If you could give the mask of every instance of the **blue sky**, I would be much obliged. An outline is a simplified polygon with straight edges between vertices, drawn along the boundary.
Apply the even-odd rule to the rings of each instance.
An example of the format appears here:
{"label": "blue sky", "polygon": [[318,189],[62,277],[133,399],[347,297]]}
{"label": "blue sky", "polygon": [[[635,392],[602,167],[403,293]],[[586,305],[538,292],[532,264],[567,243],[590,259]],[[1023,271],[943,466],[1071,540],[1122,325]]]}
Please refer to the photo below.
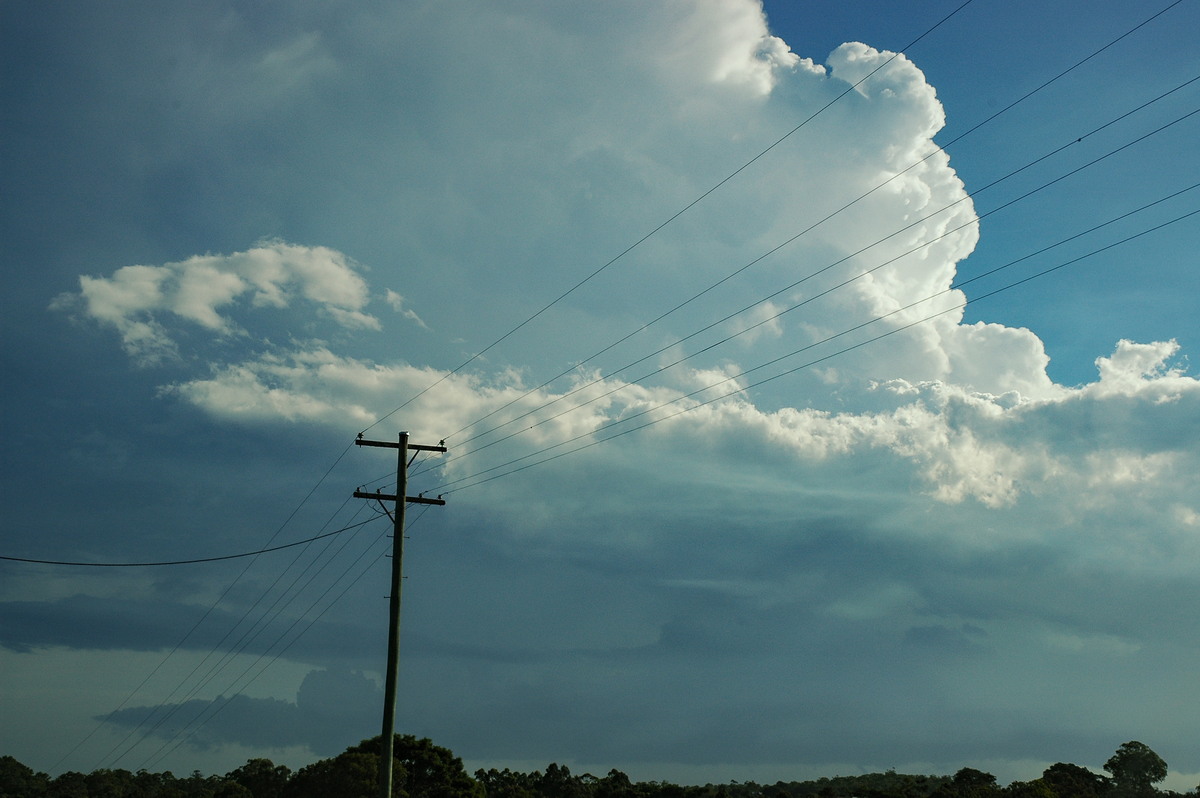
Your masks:
{"label": "blue sky", "polygon": [[[5,4],[2,47],[4,470],[0,556],[111,564],[229,555],[347,531],[255,558],[176,566],[110,569],[0,561],[0,750],[44,771],[117,767],[225,772],[260,754],[296,767],[377,734],[386,615],[388,521],[349,493],[359,486],[388,489],[390,457],[350,445],[355,435],[448,443],[449,455],[415,462],[412,489],[446,494],[446,508],[409,508],[399,727],[452,748],[470,765],[608,771],[687,782],[788,779],[890,768],[949,773],[967,764],[1016,780],[1061,760],[1098,768],[1123,741],[1141,739],[1168,761],[1178,790],[1197,781],[1196,607],[1200,602],[1200,382],[1195,379],[1198,209],[1196,2],[1146,7],[1114,3],[905,3],[620,2],[583,9],[514,1],[502,4]],[[1062,268],[985,299],[983,295],[1062,264]]]}

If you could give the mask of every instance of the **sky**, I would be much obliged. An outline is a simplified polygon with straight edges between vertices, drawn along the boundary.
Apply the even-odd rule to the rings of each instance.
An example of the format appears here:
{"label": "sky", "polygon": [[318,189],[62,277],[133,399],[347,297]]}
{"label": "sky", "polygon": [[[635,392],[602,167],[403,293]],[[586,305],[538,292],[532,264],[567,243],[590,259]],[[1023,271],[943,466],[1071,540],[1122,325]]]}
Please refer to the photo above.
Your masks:
{"label": "sky", "polygon": [[39,3],[0,4],[3,482],[0,540],[0,751],[48,773],[104,767],[224,773],[259,755],[297,769],[380,731],[391,521],[352,491],[394,489],[394,453],[352,445],[355,437],[448,446],[413,460],[409,488],[447,501],[408,507],[397,731],[430,737],[476,767],[569,768],[688,783],[790,780],[888,769],[939,774],[975,766],[1010,782],[1061,760],[1098,769],[1123,741],[1142,740],[1168,761],[1175,790],[1200,782],[1200,613],[1200,382],[1197,378],[1200,133],[1200,4],[1119,2],[627,0],[585,5],[532,2]]}

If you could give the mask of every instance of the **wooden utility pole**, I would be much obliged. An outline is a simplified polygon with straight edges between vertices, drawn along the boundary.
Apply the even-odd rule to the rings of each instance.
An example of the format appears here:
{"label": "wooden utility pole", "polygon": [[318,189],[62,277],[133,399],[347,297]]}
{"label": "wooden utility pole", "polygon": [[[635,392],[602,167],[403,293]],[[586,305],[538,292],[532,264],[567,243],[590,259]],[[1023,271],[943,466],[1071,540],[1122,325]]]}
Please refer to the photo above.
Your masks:
{"label": "wooden utility pole", "polygon": [[436,446],[410,444],[408,432],[401,432],[397,443],[362,439],[361,433],[356,440],[356,445],[392,448],[397,448],[397,486],[395,495],[355,490],[353,497],[395,502],[393,521],[394,526],[389,611],[389,636],[385,686],[379,778],[381,798],[392,798],[394,733],[399,655],[399,637],[405,508],[407,503],[444,505],[442,498],[406,497],[407,485],[408,451],[447,452],[444,442]]}

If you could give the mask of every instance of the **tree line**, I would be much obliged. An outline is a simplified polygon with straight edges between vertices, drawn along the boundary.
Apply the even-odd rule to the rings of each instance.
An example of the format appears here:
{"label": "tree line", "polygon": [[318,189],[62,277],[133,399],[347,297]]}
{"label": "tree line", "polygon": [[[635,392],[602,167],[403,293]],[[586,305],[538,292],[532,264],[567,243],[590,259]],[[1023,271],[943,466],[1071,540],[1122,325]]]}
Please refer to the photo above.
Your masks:
{"label": "tree line", "polygon": [[[1187,793],[1159,790],[1154,786],[1167,777],[1167,763],[1141,741],[1123,743],[1104,765],[1106,776],[1067,762],[1049,766],[1038,779],[1001,786],[992,774],[966,767],[951,776],[901,774],[894,771],[769,784],[746,782],[684,786],[661,781],[635,782],[615,768],[602,777],[571,773],[567,767],[552,763],[543,771],[479,770],[469,776],[459,756],[425,738],[396,734],[394,798],[810,798],[1131,798],[1200,796],[1200,785]],[[295,771],[259,757],[222,776],[193,773],[189,776],[100,768],[90,773],[67,772],[55,777],[36,772],[10,756],[0,756],[0,798],[376,798],[380,737],[364,741],[331,758],[320,760]]]}

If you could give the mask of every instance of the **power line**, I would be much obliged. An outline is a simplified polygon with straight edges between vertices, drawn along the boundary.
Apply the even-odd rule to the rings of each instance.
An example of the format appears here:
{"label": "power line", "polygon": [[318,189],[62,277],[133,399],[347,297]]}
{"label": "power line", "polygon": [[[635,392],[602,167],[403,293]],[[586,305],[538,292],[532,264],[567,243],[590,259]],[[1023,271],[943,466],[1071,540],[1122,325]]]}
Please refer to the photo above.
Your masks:
{"label": "power line", "polygon": [[[351,530],[378,519],[379,515],[361,523],[345,525],[342,529],[332,532],[318,535],[308,539],[281,546],[238,555],[229,555],[224,557],[204,558],[196,560],[176,561],[161,563],[100,563],[33,560],[22,558],[4,558],[7,559],[15,559],[19,561],[54,564],[108,567],[119,567],[124,566],[135,567],[165,564],[169,565],[196,562],[207,562],[224,559],[229,559],[297,546],[332,536],[344,531]],[[209,606],[204,614],[192,627],[175,645],[169,653],[155,666],[117,707],[114,712],[120,711],[144,688],[158,671],[177,653],[209,616],[215,608],[233,587],[238,580],[234,580],[225,590],[215,603]],[[294,566],[297,560],[293,560],[279,575],[274,581],[232,627],[225,637],[226,640],[245,620],[254,611],[265,596],[271,592],[286,572]],[[51,769],[55,769],[104,727],[103,720],[70,749],[59,758]],[[106,761],[115,754],[116,750],[124,746],[135,733],[154,716],[151,714],[140,723],[115,745],[97,766],[98,768]],[[285,594],[293,588],[298,580],[303,577],[303,571],[301,573],[267,611],[275,610],[274,618],[278,616],[290,601],[285,602],[284,606],[279,606],[279,602]],[[188,695],[189,698],[201,687],[215,677],[216,673],[223,668],[229,658],[226,657],[211,669],[203,682]],[[171,696],[180,689],[204,664],[212,653],[211,651],[171,692]],[[264,629],[260,629],[250,640],[245,641],[249,631],[243,635],[242,639],[233,647],[236,654],[245,649]],[[160,718],[158,722],[142,736],[141,740],[145,739],[150,733],[168,719],[173,712],[168,712],[166,717]],[[303,590],[330,564],[331,560],[320,567],[299,591]],[[140,741],[132,746],[113,761],[114,764],[133,750]],[[334,518],[349,502],[348,497],[333,515]],[[315,560],[305,567],[305,573],[315,564]],[[346,543],[343,544],[339,552],[345,549]],[[224,638],[217,646],[224,645]],[[328,470],[321,480],[328,476]],[[313,493],[311,489],[306,499]],[[239,578],[246,573],[244,569]],[[333,520],[332,516],[326,526]],[[326,592],[334,586],[330,585]],[[292,516],[296,515],[294,510]],[[254,626],[250,626],[252,631]]]}
{"label": "power line", "polygon": [[[289,641],[272,655],[271,651],[277,647],[347,575],[371,550],[378,541],[374,541],[365,548],[325,589],[271,644],[232,681],[226,691],[230,694],[222,701],[219,697],[205,710],[192,719],[143,761],[141,768],[154,767],[194,735],[203,726],[209,722],[227,706],[233,698],[262,675],[327,613],[387,553],[386,547],[347,583],[340,592]],[[171,714],[196,695],[194,690],[167,713]],[[418,525],[428,508],[426,506],[409,525],[410,529]],[[271,656],[254,675],[239,684],[253,668],[260,665],[267,656]],[[332,558],[322,566],[322,570],[332,562]],[[138,743],[145,741],[152,729]],[[232,653],[242,653],[244,647]]]}
{"label": "power line", "polygon": [[[184,726],[175,737],[180,738],[168,748],[170,740],[147,758],[142,767],[151,768],[193,736],[196,732],[224,709],[240,691],[244,690],[265,672],[327,613],[387,552],[386,547],[351,579],[341,591],[288,642],[272,654],[279,645],[324,599],[376,545],[377,540],[370,544],[337,576],[333,578],[321,594],[277,636],[273,642],[231,682],[227,691],[229,695],[223,702],[211,704],[209,708]],[[424,511],[415,518],[410,526],[416,526],[424,514]],[[261,662],[258,672],[249,677],[245,678]],[[322,569],[332,562],[332,557]],[[184,733],[191,726],[191,730]]]}
{"label": "power line", "polygon": [[[339,534],[376,519],[369,519],[359,524],[349,525],[337,530],[283,546],[242,554],[192,560],[151,563],[102,563],[37,560],[22,558],[0,557],[2,559],[31,563],[89,567],[146,567],[158,565],[172,565],[210,562],[254,555],[296,546]],[[172,648],[126,696],[113,712],[122,710],[178,652],[210,615],[248,569],[249,564],[234,581],[228,585],[216,601],[209,605],[202,615]],[[58,758],[50,769],[55,770],[105,726],[102,720],[73,746]],[[142,724],[140,724],[121,740],[102,758],[101,762],[114,754],[117,749],[123,746]],[[245,615],[234,627],[241,623]],[[179,689],[177,685],[172,694]]]}
{"label": "power line", "polygon": [[[944,206],[786,286],[739,309],[679,339],[611,372],[605,377],[597,377],[492,428],[468,438],[464,443],[477,439],[525,418],[700,335],[770,300],[916,226],[985,191],[1082,141],[1200,79],[1198,75],[1084,134],[993,181],[969,196]],[[477,447],[469,452],[450,458],[447,462],[466,457],[516,436],[615,393],[630,384],[637,384],[672,367],[753,330],[930,245],[958,231],[1011,206],[1171,127],[1198,113],[1199,108],[1181,116],[990,210],[862,273],[835,285],[748,327],[598,396]],[[793,238],[770,251],[776,251],[797,237]]]}
{"label": "power line", "polygon": [[[331,539],[323,552],[317,554],[279,595],[263,616],[250,627],[237,642],[231,645],[223,657],[209,669],[177,703],[169,708],[138,740],[112,762],[114,766],[162,726],[220,674],[233,660],[238,655],[242,653],[265,632],[269,624],[279,617],[287,606],[291,605],[341,553],[350,543],[351,538],[345,538],[340,548],[324,561],[320,567],[310,575],[303,585],[297,588],[297,584],[314,565],[323,558],[333,541]],[[344,571],[330,582],[320,596],[265,648],[262,653],[237,676],[233,680],[223,692],[231,692],[235,694],[257,678],[318,619],[330,608],[325,609],[289,643],[261,668],[258,673],[250,677],[239,686],[238,682],[276,648],[283,640],[344,577],[366,554],[369,548],[358,555]],[[272,591],[282,577],[282,572],[274,583],[264,591],[262,596],[243,616],[217,647],[221,647],[237,627],[256,609],[262,598]],[[208,655],[181,682],[158,708],[165,706],[184,683],[190,680],[208,659]],[[142,767],[150,767],[162,756],[169,754],[170,750],[164,751],[166,743],[142,763]],[[190,720],[183,727],[181,734],[194,724],[202,725],[209,720],[203,714]],[[126,741],[152,717],[153,712],[126,736]],[[224,705],[224,703],[210,713],[214,716]],[[414,519],[413,525],[419,522],[424,512]],[[293,593],[293,598],[283,600],[289,593]],[[351,585],[347,586],[339,596],[344,595]],[[367,521],[377,520],[381,514]],[[196,729],[186,735],[190,737]],[[345,507],[347,500],[338,511]]]}
{"label": "power line", "polygon": [[[259,672],[243,683],[223,701],[218,697],[210,707],[211,711],[205,718],[202,713],[192,720],[197,725],[185,734],[181,732],[168,740],[169,748],[165,746],[158,748],[142,766],[148,769],[155,766],[193,737],[199,729],[209,722],[225,708],[241,690],[245,689],[264,673],[306,633],[360,580],[388,553],[384,547],[353,579],[349,581],[340,593],[335,597],[290,641],[275,653],[267,663],[260,668]],[[345,569],[318,598],[310,608],[315,607],[350,570],[357,563],[371,551],[369,547]],[[284,631],[284,636],[291,631],[303,616]],[[170,746],[171,739],[176,741]],[[248,672],[249,667],[242,675]]]}
{"label": "power line", "polygon": [[372,518],[361,522],[343,527],[339,529],[294,542],[242,553],[182,560],[139,562],[98,563],[94,562],[53,560],[26,558],[0,555],[0,560],[34,564],[80,567],[116,568],[174,566],[215,562],[245,558],[292,548],[337,535],[364,525],[376,519]]}
{"label": "power line", "polygon": [[[214,602],[210,604],[198,620],[180,639],[171,650],[121,703],[117,708],[120,709],[137,694],[162,667],[174,656],[248,572],[255,560],[251,559],[239,573],[224,589]],[[270,550],[270,545],[282,532],[350,450],[351,445],[347,445],[284,520],[277,528],[260,551],[264,553]],[[103,727],[102,721],[54,763],[51,769],[55,769]],[[86,567],[145,567],[136,563],[125,566],[118,564],[100,564],[81,562],[73,562],[41,561],[40,564],[67,565]],[[23,562],[39,562],[29,559],[4,557],[8,560]],[[254,557],[253,553],[244,556]]]}
{"label": "power line", "polygon": [[[603,425],[592,431],[580,434],[556,444],[438,486],[433,489],[445,495],[457,492],[543,464],[639,430],[735,395],[857,349],[964,307],[969,303],[964,301],[917,320],[892,329],[879,335],[729,392],[682,409],[668,416],[654,419],[633,428],[622,430],[608,437],[594,440],[572,449],[490,476],[484,475],[522,462],[663,409],[684,400],[689,399],[789,358],[945,295],[969,283],[1033,256],[1029,255],[1002,266],[828,337],[684,395]],[[1175,218],[976,297],[973,301],[981,301],[1163,228],[1199,214],[1200,208]],[[1079,237],[1074,236],[1059,243]]]}
{"label": "power line", "polygon": [[856,89],[902,54],[915,45],[969,5],[974,0],[966,0],[948,14],[877,66],[855,83],[849,86],[786,133],[704,192],[681,209],[596,269],[479,351],[364,429],[364,433],[393,415],[424,394],[461,370],[539,317],[544,313],[693,208],[749,167],[765,156],[841,99]]}
{"label": "power line", "polygon": [[[581,366],[599,357],[689,305],[788,245],[844,212],[926,161],[934,155],[947,149],[1106,51],[1182,2],[1183,0],[1173,2],[1036,87],[942,145],[934,147],[929,153],[857,197],[828,214],[800,232],[651,320],[538,385],[446,436],[448,440],[469,429],[576,370]],[[480,434],[487,434],[515,420],[511,420]],[[476,435],[459,443],[467,443],[481,435]],[[971,194],[976,195],[990,185]]]}
{"label": "power line", "polygon": [[[276,617],[295,597],[279,605],[284,598],[324,552],[316,556],[295,578],[290,585],[279,593],[275,600],[262,616],[249,625],[241,637],[220,656],[183,696],[182,702],[189,700],[221,673],[235,656],[245,650],[266,628],[259,626],[274,609]],[[241,615],[216,644],[172,689],[163,703],[169,702],[207,664],[260,605],[305,553],[301,550],[289,565],[281,570],[272,582]],[[165,712],[142,736],[119,755],[111,759],[111,764],[116,765],[151,734],[179,711],[177,706]],[[152,713],[127,734],[125,738],[106,755],[105,759],[109,759],[152,717]],[[352,536],[343,539],[342,550],[350,543]],[[327,543],[324,551],[328,551],[334,540],[330,539]],[[378,520],[376,516],[362,523]],[[334,516],[346,506],[344,502]]]}

